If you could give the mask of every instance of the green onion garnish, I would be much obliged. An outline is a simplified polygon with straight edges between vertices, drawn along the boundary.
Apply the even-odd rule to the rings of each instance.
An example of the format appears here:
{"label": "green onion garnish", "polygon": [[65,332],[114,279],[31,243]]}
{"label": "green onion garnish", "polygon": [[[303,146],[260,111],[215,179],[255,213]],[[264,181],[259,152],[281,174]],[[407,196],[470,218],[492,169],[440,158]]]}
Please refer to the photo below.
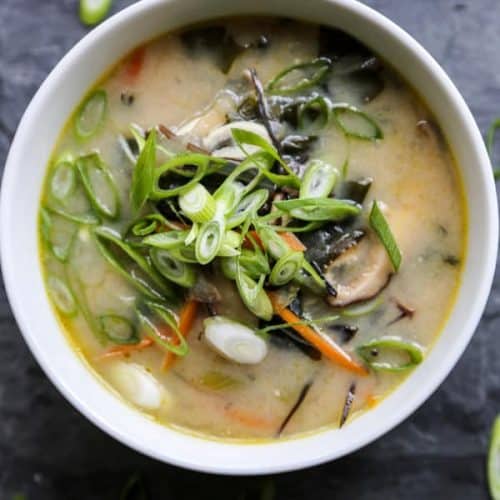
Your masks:
{"label": "green onion garnish", "polygon": [[153,187],[153,175],[156,164],[156,132],[153,128],[150,133],[138,158],[133,174],[131,183],[130,196],[131,205],[134,212],[138,212],[143,207],[147,200]]}
{"label": "green onion garnish", "polygon": [[129,231],[135,236],[142,237],[147,236],[159,230],[162,226],[166,226],[169,222],[160,214],[153,213],[147,215],[140,219],[135,221],[131,227]]}
{"label": "green onion garnish", "polygon": [[158,345],[166,350],[174,353],[179,356],[185,356],[188,352],[189,348],[184,337],[179,330],[176,320],[172,312],[163,305],[158,303],[148,301],[145,305],[149,311],[154,313],[164,323],[169,327],[169,332],[175,333],[175,337],[169,338],[165,335],[155,321],[148,315],[139,309],[137,310],[137,314],[142,324],[146,329],[147,335]]}
{"label": "green onion garnish", "polygon": [[111,314],[99,317],[99,320],[102,330],[111,341],[118,344],[134,344],[138,342],[138,339],[136,335],[136,329],[132,322],[126,318],[118,315]]}
{"label": "green onion garnish", "polygon": [[262,319],[269,321],[273,315],[273,308],[269,298],[263,287],[265,275],[261,275],[259,281],[255,282],[251,277],[247,275],[239,264],[237,264],[236,279],[237,286],[240,296],[248,309],[256,316]]}
{"label": "green onion garnish", "polygon": [[66,262],[70,253],[77,233],[78,227],[74,222],[42,208],[40,212],[42,233],[43,239],[55,257],[62,262]]}
{"label": "green onion garnish", "polygon": [[306,221],[339,221],[359,214],[361,210],[359,206],[350,200],[342,200],[331,198],[313,198],[303,199],[302,198],[289,200],[274,202],[274,206],[288,213],[298,219]]}
{"label": "green onion garnish", "polygon": [[331,66],[331,61],[326,58],[319,58],[312,61],[293,65],[280,72],[267,86],[267,91],[272,94],[279,94],[284,95],[296,93],[310,88],[320,83],[325,78],[329,71]]}
{"label": "green onion garnish", "polygon": [[49,276],[47,281],[49,293],[58,310],[63,314],[67,316],[74,316],[77,311],[77,304],[70,289],[62,279],[55,276]]}
{"label": "green onion garnish", "polygon": [[331,166],[331,165],[320,160],[312,160],[309,164],[303,177],[299,193],[299,197],[303,199],[312,198],[324,198],[329,196],[333,189],[338,178],[338,170]]}
{"label": "green onion garnish", "polygon": [[383,138],[383,132],[378,123],[365,113],[352,106],[345,105],[339,106],[338,105],[333,108],[333,115],[337,123],[343,132],[348,136],[364,140],[375,140]]}
{"label": "green onion garnish", "polygon": [[111,174],[108,169],[101,160],[98,154],[92,153],[93,154],[81,157],[76,161],[76,166],[79,173],[85,190],[91,204],[98,214],[111,219],[114,219],[118,217],[120,209],[120,204],[117,187]]}
{"label": "green onion garnish", "polygon": [[191,288],[195,283],[197,278],[195,269],[189,264],[174,258],[172,256],[168,251],[154,247],[150,252],[151,260],[156,268],[166,279],[186,288]]}
{"label": "green onion garnish", "polygon": [[106,116],[107,108],[107,93],[103,90],[97,90],[88,96],[77,111],[74,126],[76,136],[82,140],[86,140],[96,134],[103,124]]}
{"label": "green onion garnish", "polygon": [[179,196],[179,206],[185,216],[186,216],[194,222],[203,223],[210,221],[214,215],[215,211],[215,202],[212,196],[202,184],[197,184],[190,189]]}
{"label": "green onion garnish", "polygon": [[148,236],[143,239],[144,244],[163,249],[169,250],[180,247],[184,245],[190,231],[184,230],[173,230],[171,231],[156,233]]}
{"label": "green onion garnish", "polygon": [[500,500],[500,416],[497,416],[492,427],[487,462],[487,477],[490,494],[493,500]]}
{"label": "green onion garnish", "polygon": [[[403,340],[397,337],[391,337],[387,336],[367,342],[356,349],[359,356],[375,371],[398,372],[412,368],[422,362],[423,358],[423,349],[417,344],[413,342]],[[383,359],[384,355],[391,356],[387,361]]]}
{"label": "green onion garnish", "polygon": [[241,239],[240,234],[235,231],[230,230],[225,232],[222,243],[217,255],[221,257],[228,257],[239,256],[240,252],[239,246],[240,248]]}
{"label": "green onion garnish", "polygon": [[212,261],[218,253],[223,242],[224,230],[222,223],[218,221],[211,221],[201,227],[195,243],[195,250],[196,260],[201,264],[205,265]]}
{"label": "green onion garnish", "polygon": [[331,105],[327,99],[321,96],[316,96],[301,104],[298,109],[298,127],[302,130],[318,130],[324,127],[328,122],[330,114],[330,107]]}
{"label": "green onion garnish", "polygon": [[384,246],[395,271],[398,271],[401,263],[402,257],[399,249],[385,217],[379,207],[377,202],[374,200],[369,218],[370,224],[373,229]]}
{"label": "green onion garnish", "polygon": [[80,4],[79,11],[80,19],[82,23],[88,26],[92,26],[101,22],[105,18],[108,13],[110,9],[112,4],[112,0],[80,0]]}
{"label": "green onion garnish", "polygon": [[76,185],[76,174],[74,166],[71,162],[63,161],[55,165],[55,166],[49,181],[50,187],[50,193],[53,198],[60,202],[65,200],[74,192]]}
{"label": "green onion garnish", "polygon": [[253,214],[255,214],[266,202],[269,196],[269,191],[265,189],[259,189],[249,194],[243,198],[233,210],[226,222],[227,228],[232,228],[243,224],[246,219]]}
{"label": "green onion garnish", "polygon": [[302,267],[304,260],[303,252],[291,252],[279,259],[274,266],[269,277],[269,282],[274,286],[282,286],[291,281]]}

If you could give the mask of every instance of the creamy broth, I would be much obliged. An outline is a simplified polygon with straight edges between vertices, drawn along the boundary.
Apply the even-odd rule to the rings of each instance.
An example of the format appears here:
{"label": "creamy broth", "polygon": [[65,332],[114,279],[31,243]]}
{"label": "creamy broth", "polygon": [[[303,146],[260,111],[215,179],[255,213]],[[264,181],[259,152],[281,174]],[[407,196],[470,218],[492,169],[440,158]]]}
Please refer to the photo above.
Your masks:
{"label": "creamy broth", "polygon": [[[55,310],[72,344],[90,366],[116,393],[162,423],[213,437],[241,439],[274,439],[337,426],[372,408],[411,374],[411,368],[394,371],[372,369],[378,358],[394,367],[406,364],[408,353],[374,347],[367,350],[365,362],[357,349],[372,340],[391,337],[417,346],[425,358],[446,320],[459,284],[464,255],[465,213],[459,176],[449,149],[433,117],[412,88],[387,65],[346,35],[293,21],[273,19],[230,19],[166,35],[135,50],[120,62],[94,87],[106,92],[107,106],[102,124],[88,139],[75,136],[75,124],[81,111],[77,111],[62,134],[51,161],[42,198],[41,227],[41,260],[50,292],[67,283],[70,296],[58,294]],[[298,94],[319,95],[333,105],[346,103],[365,113],[383,131],[383,138],[363,140],[344,133],[332,117],[320,127],[305,126],[305,131],[283,120],[280,138],[296,135],[317,137],[309,146],[288,160],[300,177],[310,159],[321,159],[339,172],[333,194],[344,198],[348,181],[370,178],[372,182],[354,223],[338,222],[343,231],[364,230],[364,237],[334,260],[322,238],[321,229],[296,234],[306,247],[306,258],[319,261],[321,271],[328,279],[330,266],[362,244],[374,246],[387,266],[388,258],[367,220],[374,200],[379,201],[403,257],[399,271],[384,271],[372,295],[335,308],[322,296],[302,289],[299,302],[307,320],[337,315],[337,319],[315,325],[360,366],[367,367],[367,374],[355,373],[324,357],[315,360],[279,331],[272,330],[263,336],[267,350],[265,358],[254,364],[242,364],[226,359],[207,344],[203,323],[213,312],[256,329],[268,325],[246,308],[233,281],[226,278],[217,263],[201,271],[216,289],[220,299],[208,307],[200,303],[186,339],[190,350],[165,364],[165,350],[157,344],[149,345],[143,324],[137,321],[137,307],[142,294],[102,256],[94,237],[95,226],[104,226],[124,237],[137,216],[130,206],[130,189],[134,168],[134,142],[129,125],[135,124],[140,132],[162,125],[187,140],[178,142],[179,153],[192,143],[204,149],[206,136],[236,117],[245,98],[256,96],[246,71],[254,67],[265,88],[285,67],[313,60],[320,56],[330,57],[331,70],[311,91]],[[96,216],[75,167],[74,186],[63,204],[53,200],[53,173],[62,160],[72,166],[78,157],[97,151],[115,183],[120,212],[117,219],[99,215],[97,224],[80,216]],[[122,327],[134,329],[136,343],[116,344],[105,335],[102,319],[125,318]],[[176,322],[183,305],[165,297],[165,303]],[[98,179],[102,200],[112,197],[105,181]],[[279,96],[268,94],[270,113],[276,113]],[[191,292],[170,284],[177,299]],[[361,257],[361,272],[370,273],[366,257]],[[153,211],[158,202],[150,200],[142,214]],[[68,205],[79,217],[68,217]],[[126,370],[132,366],[137,377]],[[292,102],[298,95],[287,95]]]}

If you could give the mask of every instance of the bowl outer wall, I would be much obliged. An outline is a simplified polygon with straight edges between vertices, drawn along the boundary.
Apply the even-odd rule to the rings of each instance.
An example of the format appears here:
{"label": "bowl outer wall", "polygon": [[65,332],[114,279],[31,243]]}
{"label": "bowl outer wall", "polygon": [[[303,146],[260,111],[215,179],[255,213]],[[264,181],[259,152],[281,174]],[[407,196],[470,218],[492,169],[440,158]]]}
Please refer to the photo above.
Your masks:
{"label": "bowl outer wall", "polygon": [[[191,469],[224,474],[261,474],[298,469],[341,457],[373,441],[391,429],[414,411],[431,395],[452,369],[470,340],[482,314],[490,289],[495,269],[498,233],[498,214],[495,188],[489,160],[481,135],[467,106],[455,87],[434,59],[411,37],[382,15],[353,0],[309,0],[305,3],[282,0],[142,0],[109,19],[88,34],[60,62],[39,89],[22,118],[8,157],[3,180],[0,203],[0,246],[2,267],[8,297],[18,324],[34,355],[51,380],[72,404],[104,431],[136,450],[160,460]],[[60,330],[45,293],[38,254],[37,231],[37,210],[47,163],[61,129],[83,95],[109,66],[138,44],[166,31],[209,18],[247,14],[284,15],[340,27],[365,43],[391,63],[420,93],[437,118],[459,163],[468,201],[469,232],[463,282],[453,311],[439,339],[425,360],[403,384],[379,405],[340,430],[331,430],[296,439],[260,444],[238,444],[204,439],[161,426],[125,404],[104,386],[77,356]],[[26,176],[23,171],[28,168],[32,175]]]}

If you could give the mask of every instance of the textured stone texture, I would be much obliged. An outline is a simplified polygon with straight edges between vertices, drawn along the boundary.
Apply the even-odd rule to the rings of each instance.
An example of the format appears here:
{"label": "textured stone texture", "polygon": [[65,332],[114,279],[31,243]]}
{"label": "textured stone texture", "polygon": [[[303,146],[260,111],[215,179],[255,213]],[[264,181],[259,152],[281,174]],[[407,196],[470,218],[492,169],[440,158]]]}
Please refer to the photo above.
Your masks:
{"label": "textured stone texture", "polygon": [[[488,499],[483,468],[490,424],[500,405],[500,343],[497,338],[500,327],[500,275],[496,283],[483,319],[473,340],[462,359],[442,387],[410,418],[393,431],[366,448],[339,461],[303,471],[274,477],[278,499],[397,500],[452,498],[456,500]],[[4,289],[0,285],[0,500],[10,500],[15,492],[25,492],[30,500],[116,499],[121,486],[132,471],[141,471],[149,481],[155,500],[206,498],[235,499],[245,490],[247,499],[258,497],[261,479],[226,478],[193,473],[161,464],[131,451],[97,429],[71,407],[56,391],[38,367],[21,338],[6,301]],[[495,0],[368,0],[368,4],[386,14],[417,38],[446,69],[465,97],[482,129],[500,112],[500,69],[498,51],[500,44],[500,3]],[[78,0],[0,0],[0,167],[4,164],[8,147],[22,113],[41,82],[61,57],[87,31],[79,24],[76,12]],[[115,0],[115,10],[125,7],[131,0]]]}

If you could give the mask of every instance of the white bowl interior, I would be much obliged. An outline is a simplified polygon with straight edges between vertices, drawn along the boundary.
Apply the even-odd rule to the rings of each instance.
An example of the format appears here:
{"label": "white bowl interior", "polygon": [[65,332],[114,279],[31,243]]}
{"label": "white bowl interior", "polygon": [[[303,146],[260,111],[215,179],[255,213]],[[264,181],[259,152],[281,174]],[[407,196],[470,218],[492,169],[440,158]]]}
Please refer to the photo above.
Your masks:
{"label": "white bowl interior", "polygon": [[[50,378],[72,403],[100,427],[123,442],[148,455],[185,467],[212,472],[239,474],[267,473],[304,467],[342,456],[377,438],[410,414],[434,391],[453,367],[470,339],[479,319],[488,295],[494,271],[498,227],[496,199],[489,161],[481,137],[472,117],[458,92],[434,60],[410,37],[385,18],[366,7],[351,0],[309,0],[305,3],[286,0],[143,0],[98,27],[72,50],[56,68],[34,98],[20,125],[8,159],[2,189],[0,229],[3,270],[9,298],[19,325],[34,354]],[[339,27],[358,38],[384,57],[418,90],[437,117],[460,165],[468,200],[469,233],[467,243],[467,257],[462,286],[451,317],[430,355],[404,383],[375,409],[363,415],[341,430],[331,430],[304,438],[267,444],[243,445],[205,440],[160,426],[127,406],[100,384],[71,349],[51,311],[42,281],[37,244],[37,219],[38,205],[47,162],[63,125],[85,92],[108,67],[136,45],[168,30],[205,19],[236,14],[284,15]]]}

